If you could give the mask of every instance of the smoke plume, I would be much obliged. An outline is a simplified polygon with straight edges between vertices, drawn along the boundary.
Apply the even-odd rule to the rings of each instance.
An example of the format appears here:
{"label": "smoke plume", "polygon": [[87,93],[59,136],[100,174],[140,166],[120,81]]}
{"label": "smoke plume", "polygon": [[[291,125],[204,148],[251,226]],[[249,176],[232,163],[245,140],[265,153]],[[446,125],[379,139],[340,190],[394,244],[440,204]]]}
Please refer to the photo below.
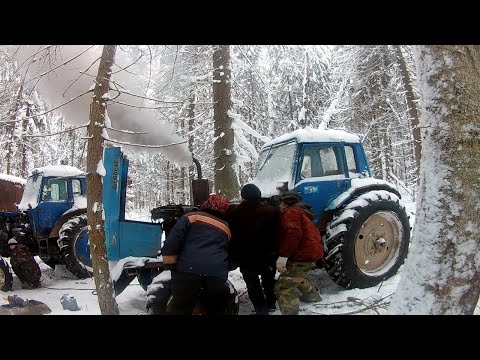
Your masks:
{"label": "smoke plume", "polygon": [[[24,45],[12,47],[22,72],[26,77],[26,86],[36,86],[39,93],[47,102],[52,109],[92,88],[97,72],[103,46],[77,45],[65,45],[52,47],[35,45]],[[107,110],[112,127],[116,129],[148,133],[144,134],[128,134],[110,131],[108,133],[110,139],[126,142],[131,144],[154,145],[162,145],[182,142],[186,140],[172,133],[171,126],[160,122],[157,115],[153,110],[143,109],[113,103],[109,103]],[[138,74],[133,74],[130,66],[127,71],[122,71],[119,67],[123,68],[132,64],[132,60],[117,48],[115,62],[118,66],[112,68],[112,80],[131,93],[139,95],[145,94],[145,86]],[[93,93],[89,93],[58,109],[67,122],[77,126],[89,123],[89,110]],[[170,160],[180,165],[192,164],[192,158],[187,145],[183,143],[158,149],[134,147],[126,145],[121,146],[140,151],[161,152]],[[115,100],[135,106],[147,106],[144,99],[123,94]],[[148,69],[135,69],[144,72],[143,76],[148,76]],[[111,98],[118,94],[114,91],[110,91]],[[61,65],[71,59],[67,64]],[[47,57],[41,56],[48,53]]]}

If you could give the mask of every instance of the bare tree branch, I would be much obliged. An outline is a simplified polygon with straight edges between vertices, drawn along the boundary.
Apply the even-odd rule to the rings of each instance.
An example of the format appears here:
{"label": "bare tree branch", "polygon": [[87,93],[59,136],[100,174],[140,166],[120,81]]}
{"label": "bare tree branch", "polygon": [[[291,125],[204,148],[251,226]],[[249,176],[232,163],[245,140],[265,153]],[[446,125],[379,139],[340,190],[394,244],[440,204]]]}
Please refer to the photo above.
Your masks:
{"label": "bare tree branch", "polygon": [[24,137],[46,137],[56,135],[73,131],[78,129],[87,127],[88,125],[89,124],[85,124],[75,127],[71,128],[61,131],[55,133],[43,134],[37,134],[21,135]]}
{"label": "bare tree branch", "polygon": [[103,137],[105,141],[106,141],[123,145],[133,146],[137,147],[154,148],[162,148],[166,147],[171,146],[182,144],[188,142],[188,140],[185,140],[180,142],[162,145],[148,145],[136,144],[125,142],[115,140]]}
{"label": "bare tree branch", "polygon": [[[152,98],[141,95],[136,94],[132,93],[127,90],[125,90],[121,91],[122,94],[126,94],[131,96],[144,99],[149,100],[156,102],[165,103],[170,103],[174,104],[183,103],[183,101],[166,101]],[[121,88],[126,89],[121,85],[114,81],[112,81],[112,83]],[[118,88],[114,90],[120,91]]]}
{"label": "bare tree branch", "polygon": [[136,75],[138,75],[127,71],[125,70],[132,66],[140,60],[143,56],[143,52],[141,52],[140,56],[133,62],[128,65],[127,66],[123,68],[118,65],[118,64],[115,63],[113,64],[119,68],[119,70],[112,72],[112,76],[113,75],[122,71],[125,71],[131,74]]}
{"label": "bare tree branch", "polygon": [[83,93],[71,99],[66,102],[43,113],[38,114],[27,117],[23,117],[19,119],[15,120],[0,121],[0,123],[12,123],[21,121],[25,119],[35,118],[36,117],[41,116],[54,111],[67,104],[73,101],[90,92],[92,92],[92,90],[88,90]]}
{"label": "bare tree branch", "polygon": [[116,103],[122,105],[136,108],[147,109],[167,109],[179,107],[181,103],[178,104],[173,106],[163,106],[153,107],[139,106],[130,104],[115,100],[111,99],[110,101],[113,103]]}
{"label": "bare tree branch", "polygon": [[148,134],[148,132],[136,132],[128,130],[125,130],[117,129],[109,127],[105,127],[106,129],[111,130],[117,132],[131,134]]}
{"label": "bare tree branch", "polygon": [[94,47],[94,45],[91,46],[77,55],[67,60],[51,69],[47,71],[32,78],[25,82],[27,83],[34,80],[38,78],[40,78],[57,69],[63,66],[76,59]]}
{"label": "bare tree branch", "polygon": [[80,73],[80,74],[67,88],[62,94],[63,97],[65,94],[72,85],[79,80],[81,76],[85,75],[89,75],[85,73],[97,62],[97,61],[101,59],[101,57],[99,57],[89,65],[85,71],[81,72]]}

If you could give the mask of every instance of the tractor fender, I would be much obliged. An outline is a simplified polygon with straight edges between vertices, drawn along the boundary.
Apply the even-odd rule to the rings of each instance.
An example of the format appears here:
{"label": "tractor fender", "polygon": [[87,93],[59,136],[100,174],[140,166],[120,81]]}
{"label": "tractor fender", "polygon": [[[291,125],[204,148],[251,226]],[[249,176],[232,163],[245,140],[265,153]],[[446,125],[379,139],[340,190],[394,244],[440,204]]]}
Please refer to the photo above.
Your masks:
{"label": "tractor fender", "polygon": [[71,218],[79,215],[84,214],[88,211],[84,208],[82,209],[78,209],[64,213],[56,223],[54,227],[52,229],[49,235],[49,238],[58,238],[59,236],[59,232],[64,223],[68,221]]}
{"label": "tractor fender", "polygon": [[362,194],[370,191],[381,190],[385,190],[393,193],[398,196],[399,199],[401,199],[401,195],[393,184],[389,182],[382,180],[370,178],[358,178],[352,180],[351,187],[346,191],[341,194],[337,197],[327,206],[326,211],[332,211],[342,206],[352,198],[358,197]]}

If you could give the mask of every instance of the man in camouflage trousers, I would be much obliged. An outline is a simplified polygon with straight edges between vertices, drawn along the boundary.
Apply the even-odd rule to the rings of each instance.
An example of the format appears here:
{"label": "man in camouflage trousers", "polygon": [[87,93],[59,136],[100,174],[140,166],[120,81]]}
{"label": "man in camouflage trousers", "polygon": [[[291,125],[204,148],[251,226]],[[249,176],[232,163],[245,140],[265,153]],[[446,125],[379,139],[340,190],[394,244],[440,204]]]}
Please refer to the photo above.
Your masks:
{"label": "man in camouflage trousers", "polygon": [[[281,210],[279,232],[279,257],[276,263],[276,268],[281,273],[275,285],[275,292],[282,315],[298,315],[300,302],[316,302],[322,299],[308,279],[308,272],[316,267],[314,263],[323,257],[323,247],[319,230],[312,222],[314,215],[309,206],[301,201],[300,195],[293,191],[288,191],[282,196],[280,208]],[[301,291],[301,296],[297,296],[297,289]]]}
{"label": "man in camouflage trousers", "polygon": [[10,263],[14,272],[22,283],[22,288],[29,289],[41,287],[40,279],[41,275],[41,271],[39,266],[35,259],[26,246],[17,242],[15,238],[11,238],[8,243],[11,253]]}

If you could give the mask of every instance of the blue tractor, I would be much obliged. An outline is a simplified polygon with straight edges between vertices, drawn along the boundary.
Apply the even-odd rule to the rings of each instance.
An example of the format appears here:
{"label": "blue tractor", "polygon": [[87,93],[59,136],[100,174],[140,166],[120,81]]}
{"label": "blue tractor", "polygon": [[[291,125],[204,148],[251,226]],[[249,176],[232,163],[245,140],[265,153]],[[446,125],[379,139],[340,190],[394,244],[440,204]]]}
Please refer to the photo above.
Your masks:
{"label": "blue tractor", "polygon": [[278,204],[280,194],[288,190],[294,190],[301,194],[305,202],[312,206],[316,215],[315,222],[321,233],[325,252],[323,261],[316,263],[320,267],[324,267],[332,279],[338,284],[346,288],[364,288],[373,286],[394,275],[403,263],[407,255],[410,238],[410,229],[409,218],[401,201],[401,195],[394,185],[386,181],[372,178],[366,154],[358,136],[339,130],[300,129],[264,144],[259,157],[257,176],[251,181],[260,188],[263,197],[274,204]]}
{"label": "blue tractor", "polygon": [[[79,278],[86,278],[91,276],[93,272],[89,246],[86,209],[87,205],[86,194],[86,176],[78,168],[63,166],[50,166],[34,169],[26,184],[22,199],[18,207],[18,211],[0,211],[0,255],[7,258],[10,254],[7,242],[13,236],[18,242],[28,246],[33,255],[37,255],[48,265],[54,268],[58,264],[64,264],[69,271]],[[150,269],[160,269],[162,262],[159,254],[163,230],[168,232],[178,217],[197,208],[193,206],[179,205],[170,205],[158,207],[152,211],[152,222],[125,220],[125,213],[128,165],[128,160],[118,147],[105,148],[104,161],[106,172],[103,183],[103,208],[105,216],[105,231],[109,260],[122,267],[114,281],[119,280],[119,292],[138,274],[142,286],[146,287],[151,279]],[[194,184],[198,201],[203,200],[197,195],[208,196],[208,181],[204,179],[195,179]]]}
{"label": "blue tractor", "polygon": [[68,231],[71,227],[85,219],[86,209],[86,181],[83,172],[74,167],[61,165],[62,166],[48,166],[35,169],[27,180],[21,201],[18,207],[19,211],[8,211],[0,212],[0,256],[10,256],[7,244],[9,238],[14,237],[21,243],[27,246],[33,255],[37,255],[47,264],[53,267],[57,264],[65,264],[72,273],[79,277],[88,277],[87,263],[84,267],[75,254],[79,253],[75,247],[83,246],[82,241],[74,241],[68,235]]}
{"label": "blue tractor", "polygon": [[[86,210],[86,179],[84,173],[75,168],[67,166],[49,166],[33,170],[32,175],[28,178],[18,212],[0,212],[0,255],[6,257],[10,256],[7,241],[14,236],[19,243],[27,245],[33,254],[39,256],[47,265],[54,267],[58,264],[64,264],[69,271],[81,279],[92,276],[93,271],[88,238],[88,230]],[[197,205],[180,205],[170,204],[152,209],[150,222],[126,220],[125,214],[127,179],[129,161],[119,147],[106,147],[103,160],[106,173],[103,179],[103,205],[106,246],[116,295],[120,294],[136,276],[145,291],[154,278],[164,270],[160,251],[161,247],[162,234],[167,235],[179,217],[188,212],[198,210]],[[192,180],[193,202],[199,206],[209,195],[208,179],[201,179],[200,163],[194,158],[199,178]],[[0,257],[0,290],[9,291],[12,285],[12,275],[5,260]],[[231,296],[226,313],[234,314],[238,313],[238,295],[232,284],[227,281]]]}

